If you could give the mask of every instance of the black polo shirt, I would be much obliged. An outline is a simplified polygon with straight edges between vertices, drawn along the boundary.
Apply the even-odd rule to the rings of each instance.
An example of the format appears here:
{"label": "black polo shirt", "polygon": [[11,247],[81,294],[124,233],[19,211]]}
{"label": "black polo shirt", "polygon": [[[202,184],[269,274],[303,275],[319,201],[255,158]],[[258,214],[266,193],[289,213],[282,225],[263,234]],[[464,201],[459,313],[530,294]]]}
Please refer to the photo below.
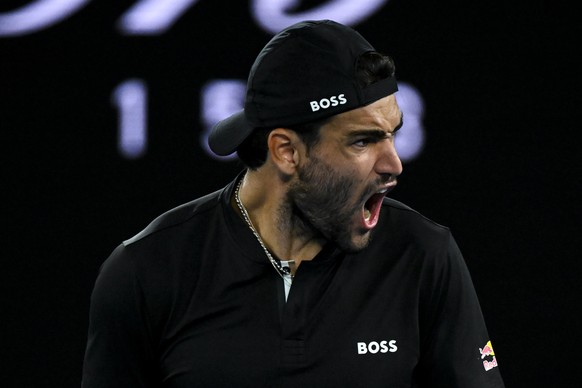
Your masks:
{"label": "black polo shirt", "polygon": [[83,374],[83,388],[114,387],[440,387],[504,387],[471,280],[461,254],[449,230],[431,221],[397,201],[385,199],[370,245],[360,253],[348,254],[329,244],[311,261],[303,261],[299,267],[286,303],[282,280],[271,265],[251,231],[229,204],[234,186],[234,181],[224,189],[174,209],[159,217],[143,231],[117,248],[102,266],[91,299],[89,335]]}

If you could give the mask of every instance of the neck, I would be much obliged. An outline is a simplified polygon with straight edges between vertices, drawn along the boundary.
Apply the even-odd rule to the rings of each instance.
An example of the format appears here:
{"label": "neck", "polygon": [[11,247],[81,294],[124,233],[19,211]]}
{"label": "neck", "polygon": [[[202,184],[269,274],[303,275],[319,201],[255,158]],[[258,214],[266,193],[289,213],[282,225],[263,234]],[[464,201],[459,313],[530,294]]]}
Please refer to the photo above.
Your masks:
{"label": "neck", "polygon": [[[270,252],[280,260],[294,260],[297,268],[302,261],[313,259],[321,250],[325,241],[323,238],[318,238],[297,216],[293,214],[292,207],[287,197],[287,183],[274,178],[261,168],[259,171],[248,171],[243,178],[240,186],[239,195],[241,203],[246,210],[253,226],[263,243]],[[240,213],[234,197],[232,203],[234,208]]]}

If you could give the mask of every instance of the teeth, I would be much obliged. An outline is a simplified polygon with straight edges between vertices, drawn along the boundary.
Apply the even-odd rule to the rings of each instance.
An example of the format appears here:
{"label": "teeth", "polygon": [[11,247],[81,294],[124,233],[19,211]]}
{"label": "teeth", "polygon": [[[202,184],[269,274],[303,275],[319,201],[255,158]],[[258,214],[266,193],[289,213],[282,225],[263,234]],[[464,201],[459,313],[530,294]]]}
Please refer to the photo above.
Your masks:
{"label": "teeth", "polygon": [[371,213],[368,209],[364,209],[364,216],[367,221],[370,218],[371,214]]}
{"label": "teeth", "polygon": [[388,191],[388,189],[386,188],[377,192],[380,194],[382,194]]}

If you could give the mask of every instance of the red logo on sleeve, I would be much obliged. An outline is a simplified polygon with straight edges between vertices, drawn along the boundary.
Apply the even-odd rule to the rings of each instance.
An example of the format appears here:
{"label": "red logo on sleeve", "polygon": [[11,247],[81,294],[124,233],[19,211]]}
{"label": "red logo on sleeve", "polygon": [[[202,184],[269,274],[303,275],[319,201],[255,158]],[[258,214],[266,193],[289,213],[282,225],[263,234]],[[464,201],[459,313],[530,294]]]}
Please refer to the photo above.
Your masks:
{"label": "red logo on sleeve", "polygon": [[494,351],[492,346],[491,341],[488,341],[486,345],[482,348],[478,348],[481,355],[481,359],[483,359],[483,364],[485,371],[488,371],[498,366]]}

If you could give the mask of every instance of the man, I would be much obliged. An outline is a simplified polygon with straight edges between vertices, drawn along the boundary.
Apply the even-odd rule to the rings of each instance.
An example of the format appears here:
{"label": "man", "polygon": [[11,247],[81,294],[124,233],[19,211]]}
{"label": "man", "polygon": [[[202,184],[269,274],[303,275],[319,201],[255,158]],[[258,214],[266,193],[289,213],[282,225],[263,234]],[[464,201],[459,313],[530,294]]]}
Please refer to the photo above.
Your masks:
{"label": "man", "polygon": [[250,72],[244,110],[226,119],[215,126],[208,142],[216,153],[226,155],[236,151],[248,168],[224,189],[167,212],[137,235],[119,246],[103,265],[92,296],[89,336],[83,375],[83,387],[380,387],[504,387],[466,265],[449,231],[387,196],[403,169],[394,147],[394,136],[404,120],[394,95],[397,90],[392,60],[380,54],[355,30],[331,21],[314,21],[295,24],[275,36],[259,54]]}

